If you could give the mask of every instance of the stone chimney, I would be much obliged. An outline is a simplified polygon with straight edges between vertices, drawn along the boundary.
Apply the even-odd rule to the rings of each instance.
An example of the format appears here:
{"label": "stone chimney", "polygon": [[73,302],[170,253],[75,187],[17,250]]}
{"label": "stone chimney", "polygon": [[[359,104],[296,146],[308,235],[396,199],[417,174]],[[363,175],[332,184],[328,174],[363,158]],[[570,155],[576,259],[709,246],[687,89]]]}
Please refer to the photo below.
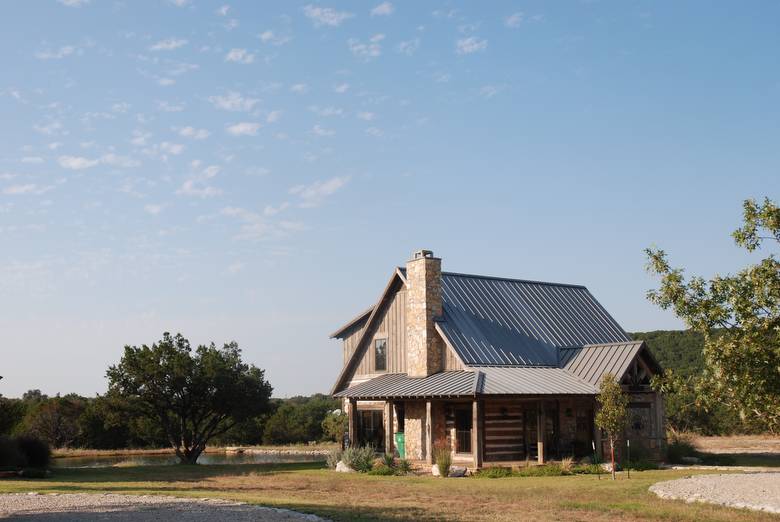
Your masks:
{"label": "stone chimney", "polygon": [[434,319],[442,316],[441,277],[441,259],[434,256],[431,250],[420,250],[413,253],[412,258],[406,265],[407,292],[406,307],[407,361],[407,374],[411,377],[425,377],[443,370],[443,343],[434,327]]}

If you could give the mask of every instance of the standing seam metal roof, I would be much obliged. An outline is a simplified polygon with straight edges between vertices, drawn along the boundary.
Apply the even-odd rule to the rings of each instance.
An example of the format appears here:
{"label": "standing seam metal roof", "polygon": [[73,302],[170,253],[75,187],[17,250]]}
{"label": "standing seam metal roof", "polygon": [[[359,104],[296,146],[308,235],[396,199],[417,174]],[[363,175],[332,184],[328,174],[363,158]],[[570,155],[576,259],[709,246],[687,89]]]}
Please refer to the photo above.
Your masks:
{"label": "standing seam metal roof", "polygon": [[599,385],[603,376],[609,373],[621,379],[630,364],[638,354],[644,345],[643,340],[624,343],[613,343],[589,345],[579,348],[561,349],[561,365],[566,371],[595,386]]}
{"label": "standing seam metal roof", "polygon": [[442,276],[443,317],[439,324],[460,358],[468,366],[489,365],[558,366],[558,349],[590,344],[624,342],[631,340],[618,324],[583,286],[567,285],[459,274],[444,272]]}

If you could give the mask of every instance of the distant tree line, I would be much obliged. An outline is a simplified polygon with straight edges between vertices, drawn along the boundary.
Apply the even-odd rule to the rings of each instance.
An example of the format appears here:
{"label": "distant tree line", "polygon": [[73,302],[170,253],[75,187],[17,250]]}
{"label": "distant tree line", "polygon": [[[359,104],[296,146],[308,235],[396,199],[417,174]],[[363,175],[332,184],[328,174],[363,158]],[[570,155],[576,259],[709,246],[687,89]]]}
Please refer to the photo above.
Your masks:
{"label": "distant tree line", "polygon": [[[162,448],[170,445],[165,433],[155,419],[134,414],[137,410],[130,401],[107,396],[85,397],[74,394],[50,397],[37,390],[30,390],[19,399],[0,397],[0,435],[32,435],[45,441],[55,448],[123,449],[130,448]],[[331,414],[340,407],[339,401],[321,394],[311,396],[271,400],[268,413],[242,421],[223,434],[213,439],[210,445],[293,444],[340,440],[338,425],[333,419],[340,419],[345,416]]]}

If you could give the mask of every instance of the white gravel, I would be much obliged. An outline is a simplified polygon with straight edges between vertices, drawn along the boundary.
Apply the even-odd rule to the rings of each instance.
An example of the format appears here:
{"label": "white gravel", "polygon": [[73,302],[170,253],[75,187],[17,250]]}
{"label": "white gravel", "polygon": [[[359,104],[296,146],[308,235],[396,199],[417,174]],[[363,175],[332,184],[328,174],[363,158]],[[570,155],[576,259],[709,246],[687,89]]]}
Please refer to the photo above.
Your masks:
{"label": "white gravel", "polygon": [[656,483],[648,489],[662,498],[682,500],[689,502],[701,502],[712,503],[731,507],[748,509],[780,514],[780,473],[760,473],[699,475],[686,478]]}
{"label": "white gravel", "polygon": [[249,521],[294,522],[306,521],[327,522],[323,518],[283,509],[269,508],[216,499],[188,499],[166,496],[103,494],[48,494],[24,493],[0,495],[0,519],[23,521],[59,521],[65,522],[88,521],[134,522],[147,521],[163,521],[177,519],[198,522],[229,520],[239,522]]}

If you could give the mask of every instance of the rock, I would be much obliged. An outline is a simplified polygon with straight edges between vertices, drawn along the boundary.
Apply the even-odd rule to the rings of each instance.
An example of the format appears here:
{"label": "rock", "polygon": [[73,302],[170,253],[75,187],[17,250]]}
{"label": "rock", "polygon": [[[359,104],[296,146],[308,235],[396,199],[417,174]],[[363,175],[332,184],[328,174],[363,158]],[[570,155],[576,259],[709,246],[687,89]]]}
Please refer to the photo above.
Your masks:
{"label": "rock", "polygon": [[463,466],[452,466],[449,473],[449,477],[464,477],[466,474],[467,468]]}
{"label": "rock", "polygon": [[[612,466],[611,462],[605,462],[607,463],[602,463],[601,466],[606,472],[612,472]],[[616,471],[620,471],[621,469],[620,464],[616,462]]]}
{"label": "rock", "polygon": [[692,456],[683,456],[685,457],[681,457],[681,459],[684,463],[689,464],[700,464],[702,463],[702,459],[698,457]]}
{"label": "rock", "polygon": [[433,463],[432,468],[432,475],[438,477],[440,476],[440,473],[437,465]]}
{"label": "rock", "polygon": [[338,472],[354,472],[354,470],[345,463],[343,461],[339,461],[336,466],[335,470]]}

